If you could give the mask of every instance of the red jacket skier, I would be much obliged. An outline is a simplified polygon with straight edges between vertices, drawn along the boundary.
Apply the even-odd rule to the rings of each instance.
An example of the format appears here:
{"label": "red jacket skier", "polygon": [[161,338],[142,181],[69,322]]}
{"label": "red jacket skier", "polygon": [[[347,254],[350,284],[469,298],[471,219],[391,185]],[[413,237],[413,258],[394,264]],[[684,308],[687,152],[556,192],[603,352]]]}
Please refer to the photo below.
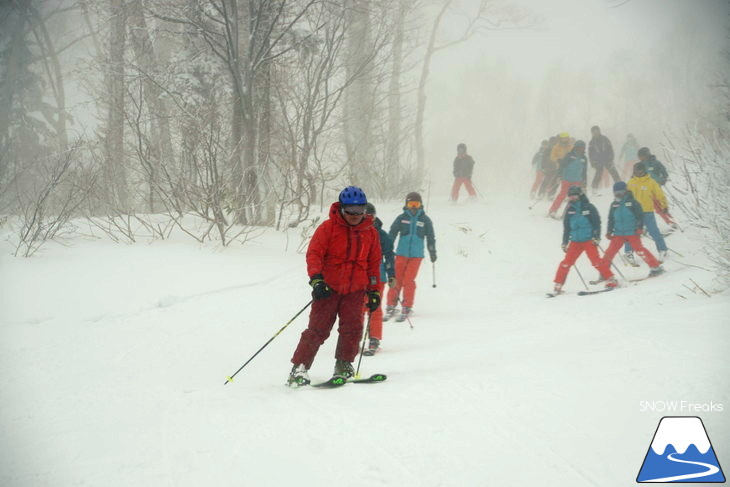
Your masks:
{"label": "red jacket skier", "polygon": [[358,345],[363,333],[363,320],[362,309],[363,297],[367,294],[367,306],[372,311],[379,307],[381,298],[378,289],[378,281],[380,274],[381,251],[378,232],[373,226],[373,217],[366,214],[367,198],[360,188],[349,186],[340,193],[339,200],[331,205],[329,218],[318,227],[313,236],[306,254],[307,267],[313,298],[308,327],[302,334],[292,359],[293,366],[288,382],[291,387],[309,384],[308,370],[311,366],[319,348],[328,337],[336,319],[339,315],[338,340],[335,355],[336,361],[334,375],[348,378],[354,375],[352,364],[359,350]]}

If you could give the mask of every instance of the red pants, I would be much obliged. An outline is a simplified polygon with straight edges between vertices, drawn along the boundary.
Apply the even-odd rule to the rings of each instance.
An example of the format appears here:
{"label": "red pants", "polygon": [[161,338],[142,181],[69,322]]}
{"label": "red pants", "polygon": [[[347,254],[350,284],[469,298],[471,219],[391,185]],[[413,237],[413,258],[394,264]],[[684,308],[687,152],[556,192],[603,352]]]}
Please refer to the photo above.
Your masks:
{"label": "red pants", "polygon": [[535,194],[537,192],[545,177],[545,173],[541,170],[537,170],[535,180],[530,192],[531,194]]}
{"label": "red pants", "polygon": [[362,311],[364,290],[343,295],[335,293],[326,298],[315,300],[312,305],[307,329],[303,331],[298,345],[291,360],[294,365],[304,364],[307,369],[310,369],[319,348],[329,336],[337,316],[339,315],[338,340],[335,358],[349,362],[353,362],[359,351],[359,342],[362,336],[363,328],[363,316]]}
{"label": "red pants", "polygon": [[654,202],[655,213],[659,215],[668,225],[671,225],[675,223],[672,218],[668,213],[663,212],[658,200],[655,199]]}
{"label": "red pants", "polygon": [[462,184],[465,186],[467,191],[470,196],[475,196],[476,194],[473,186],[469,178],[465,178],[457,177],[454,181],[452,188],[451,194],[451,198],[453,201],[457,201],[459,196],[460,188]]}
{"label": "red pants", "polygon": [[402,288],[403,290],[403,296],[402,305],[405,307],[413,307],[416,288],[416,284],[415,279],[417,275],[422,259],[416,257],[412,258],[396,255],[395,260],[395,268],[396,284],[389,289],[387,304],[395,307]]}
{"label": "red pants", "polygon": [[[369,336],[376,339],[381,340],[382,336],[383,318],[382,303],[381,301],[381,306],[371,313],[370,319]],[[378,288],[382,298],[384,290],[385,283],[379,281]],[[369,311],[366,306],[365,310],[366,314]],[[365,301],[367,304],[367,295]]]}
{"label": "red pants", "polygon": [[603,259],[605,267],[609,268],[614,257],[624,243],[627,241],[640,257],[652,268],[658,267],[660,264],[650,251],[644,247],[639,236],[637,235],[629,235],[627,236],[616,236],[612,237],[609,245],[604,255]]}
{"label": "red pants", "polygon": [[556,213],[560,207],[563,201],[566,197],[569,189],[572,186],[579,186],[582,184],[578,182],[561,181],[561,185],[559,191],[554,200],[549,210],[549,213]]}
{"label": "red pants", "polygon": [[585,252],[591,263],[599,272],[603,279],[608,279],[614,277],[608,266],[599,256],[597,246],[590,240],[585,242],[570,242],[564,259],[559,266],[554,281],[556,283],[563,284],[571,267],[582,253]]}

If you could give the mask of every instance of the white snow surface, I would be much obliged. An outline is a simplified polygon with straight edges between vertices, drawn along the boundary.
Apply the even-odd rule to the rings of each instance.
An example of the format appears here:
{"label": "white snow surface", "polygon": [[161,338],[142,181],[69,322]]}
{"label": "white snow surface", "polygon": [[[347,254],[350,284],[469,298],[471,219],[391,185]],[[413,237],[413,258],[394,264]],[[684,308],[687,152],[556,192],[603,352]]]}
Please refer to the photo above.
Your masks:
{"label": "white snow surface", "polygon": [[662,419],[652,442],[651,447],[657,455],[663,455],[666,448],[669,444],[673,445],[679,454],[684,453],[691,444],[695,445],[700,453],[704,454],[710,449],[711,444],[707,435],[699,418],[683,417],[667,417]]}
{"label": "white snow surface", "polygon": [[[561,223],[546,218],[547,202],[529,211],[527,198],[487,196],[480,204],[450,206],[443,197],[426,205],[437,232],[436,288],[432,288],[432,267],[426,259],[420,270],[413,325],[385,323],[381,353],[362,359],[361,374],[388,373],[388,381],[374,385],[347,385],[337,390],[289,389],[284,386],[294,348],[307,322],[306,314],[297,319],[227,385],[223,382],[310,300],[304,256],[296,252],[299,230],[266,233],[257,240],[223,249],[213,245],[199,246],[184,238],[130,245],[78,238],[66,246],[51,244],[31,259],[13,258],[6,243],[0,256],[0,486],[482,486],[609,486],[633,484],[662,412],[640,412],[640,401],[675,400],[725,404],[725,411],[701,415],[721,463],[730,464],[730,327],[730,294],[718,286],[712,273],[693,266],[710,267],[692,229],[669,236],[668,244],[683,255],[670,254],[665,275],[611,292],[583,298],[573,294],[584,288],[574,270],[567,279],[565,296],[546,300],[560,258]],[[334,364],[335,329],[310,370],[313,381],[329,378]],[[397,202],[378,204],[379,215],[388,227],[402,206]],[[630,268],[616,262],[627,278],[646,276],[648,267]],[[584,256],[576,264],[586,280],[597,277]],[[605,220],[610,199],[593,199]],[[691,280],[712,294],[705,297]]]}

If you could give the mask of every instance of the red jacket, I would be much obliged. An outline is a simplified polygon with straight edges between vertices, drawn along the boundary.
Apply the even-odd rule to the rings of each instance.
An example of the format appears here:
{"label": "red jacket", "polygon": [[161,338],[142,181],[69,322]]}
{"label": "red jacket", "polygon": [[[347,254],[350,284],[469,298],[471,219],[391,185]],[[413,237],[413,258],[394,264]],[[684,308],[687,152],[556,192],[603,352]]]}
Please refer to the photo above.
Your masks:
{"label": "red jacket", "polygon": [[340,212],[340,203],[336,202],[331,205],[329,219],[322,223],[316,230],[309,244],[306,256],[308,275],[322,274],[325,282],[338,294],[344,294],[371,289],[376,290],[380,272],[381,250],[378,232],[373,225],[373,217],[368,214],[358,226],[351,226],[345,221]]}

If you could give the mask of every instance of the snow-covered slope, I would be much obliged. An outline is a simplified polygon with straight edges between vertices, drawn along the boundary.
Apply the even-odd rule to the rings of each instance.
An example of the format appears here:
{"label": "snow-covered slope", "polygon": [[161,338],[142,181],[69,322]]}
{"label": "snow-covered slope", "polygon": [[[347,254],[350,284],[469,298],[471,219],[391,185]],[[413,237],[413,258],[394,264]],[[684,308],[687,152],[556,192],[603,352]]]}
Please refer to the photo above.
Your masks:
{"label": "snow-covered slope", "polygon": [[[431,201],[427,209],[437,230],[436,289],[430,263],[422,265],[412,330],[405,324],[386,323],[381,354],[363,359],[362,372],[387,372],[389,381],[375,385],[348,385],[338,390],[288,389],[284,386],[290,358],[307,318],[299,317],[228,385],[223,382],[310,299],[303,256],[295,252],[297,232],[287,236],[271,232],[244,246],[200,248],[184,240],[122,246],[103,241],[75,241],[72,247],[51,246],[33,259],[13,259],[5,247],[0,258],[0,485],[323,486],[327,485],[460,486],[475,485],[554,486],[617,485],[633,483],[662,412],[640,412],[640,401],[671,400],[724,403],[726,410],[702,415],[721,464],[730,464],[729,294],[706,296],[694,286],[714,290],[712,274],[694,266],[708,267],[690,231],[668,237],[674,250],[666,275],[603,295],[544,299],[562,255],[560,223],[545,218],[546,203],[528,212],[526,199],[488,196],[481,204],[449,206],[445,201]],[[332,371],[335,334],[320,351],[311,372],[313,379],[326,379]],[[388,226],[400,204],[378,204],[379,214]],[[576,264],[586,281],[596,275],[584,257]],[[570,293],[584,288],[573,270],[565,286]],[[627,278],[643,276],[648,271],[618,265]],[[605,219],[608,199],[595,201]]]}

